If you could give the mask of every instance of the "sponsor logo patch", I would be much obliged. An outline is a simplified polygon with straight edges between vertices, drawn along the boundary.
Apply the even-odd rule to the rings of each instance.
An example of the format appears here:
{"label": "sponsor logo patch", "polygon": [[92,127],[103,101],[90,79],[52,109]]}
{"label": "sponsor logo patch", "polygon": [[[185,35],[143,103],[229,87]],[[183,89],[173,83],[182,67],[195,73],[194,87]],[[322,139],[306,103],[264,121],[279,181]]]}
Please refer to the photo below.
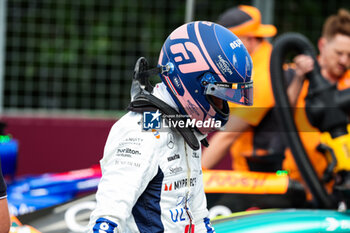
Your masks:
{"label": "sponsor logo patch", "polygon": [[172,133],[168,133],[167,138],[167,145],[169,149],[173,149],[175,144],[174,141],[174,135]]}
{"label": "sponsor logo patch", "polygon": [[117,156],[128,157],[132,157],[132,155],[141,155],[141,154],[138,150],[134,150],[130,148],[124,148],[122,149],[118,148],[117,150],[117,154],[116,154]]}
{"label": "sponsor logo patch", "polygon": [[224,59],[223,58],[220,54],[218,57],[218,60],[216,62],[217,67],[220,69],[221,73],[228,73],[230,75],[234,74],[233,73],[230,67],[230,65],[228,61]]}
{"label": "sponsor logo patch", "polygon": [[[180,189],[187,186],[188,181],[187,177],[186,179],[182,179],[174,182],[174,190]],[[196,185],[196,178],[190,178],[190,182],[189,180],[190,184],[189,182],[190,187],[192,187]]]}
{"label": "sponsor logo patch", "polygon": [[230,43],[230,45],[232,49],[236,49],[236,48],[241,46],[242,45],[243,45],[242,41],[239,39],[236,40]]}
{"label": "sponsor logo patch", "polygon": [[168,162],[171,162],[172,161],[180,158],[180,155],[178,154],[176,154],[167,158]]}
{"label": "sponsor logo patch", "polygon": [[164,184],[165,185],[164,190],[165,191],[171,191],[172,189],[172,182],[170,185]]}
{"label": "sponsor logo patch", "polygon": [[175,168],[170,167],[169,169],[171,174],[175,174],[179,173],[183,171],[183,168],[181,167],[173,167]]}
{"label": "sponsor logo patch", "polygon": [[107,219],[103,218],[99,218],[96,222],[95,226],[93,228],[93,232],[109,233],[113,233],[115,228],[119,225]]}
{"label": "sponsor logo patch", "polygon": [[179,77],[174,76],[176,77],[173,77],[173,81],[178,88],[181,88],[181,84],[178,78]]}

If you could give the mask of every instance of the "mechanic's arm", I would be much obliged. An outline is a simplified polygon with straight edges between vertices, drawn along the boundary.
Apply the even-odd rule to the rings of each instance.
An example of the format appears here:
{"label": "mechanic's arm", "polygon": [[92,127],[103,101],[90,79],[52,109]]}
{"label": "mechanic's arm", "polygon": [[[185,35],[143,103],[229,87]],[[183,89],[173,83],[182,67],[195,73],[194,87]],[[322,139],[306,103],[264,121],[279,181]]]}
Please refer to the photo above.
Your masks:
{"label": "mechanic's arm", "polygon": [[295,74],[287,90],[287,92],[290,103],[291,106],[295,106],[301,89],[303,85],[303,83],[305,79],[305,75],[309,72],[313,70],[314,66],[314,62],[312,58],[310,56],[301,54],[301,55],[296,56],[293,61],[294,61],[295,67]]}
{"label": "mechanic's arm", "polygon": [[241,134],[243,132],[247,130],[250,126],[248,123],[237,117],[233,115],[231,115],[224,129],[226,130],[215,133],[209,140],[209,147],[203,150],[202,161],[202,165],[203,169],[212,169],[228,152],[231,146],[235,141]]}
{"label": "mechanic's arm", "polygon": [[10,219],[7,201],[6,194],[6,185],[4,180],[3,177],[1,169],[1,162],[0,164],[0,233],[8,233],[10,229]]}

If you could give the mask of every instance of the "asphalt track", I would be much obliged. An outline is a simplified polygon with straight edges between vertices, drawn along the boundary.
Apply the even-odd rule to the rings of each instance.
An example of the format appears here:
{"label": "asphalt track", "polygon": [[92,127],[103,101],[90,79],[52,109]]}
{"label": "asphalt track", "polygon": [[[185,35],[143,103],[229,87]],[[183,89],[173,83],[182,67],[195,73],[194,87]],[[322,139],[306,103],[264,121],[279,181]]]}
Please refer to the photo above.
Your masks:
{"label": "asphalt track", "polygon": [[29,225],[37,229],[42,233],[73,233],[84,232],[86,229],[91,211],[95,206],[95,194],[90,194],[61,205],[32,213],[20,216],[17,218],[25,225]]}

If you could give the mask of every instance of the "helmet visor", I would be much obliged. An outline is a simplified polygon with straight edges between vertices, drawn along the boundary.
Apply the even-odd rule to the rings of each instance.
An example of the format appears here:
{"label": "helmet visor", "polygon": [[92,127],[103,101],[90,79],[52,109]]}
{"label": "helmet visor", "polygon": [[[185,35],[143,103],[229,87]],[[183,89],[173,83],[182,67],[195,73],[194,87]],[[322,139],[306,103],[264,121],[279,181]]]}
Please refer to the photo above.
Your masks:
{"label": "helmet visor", "polygon": [[249,81],[251,82],[237,83],[230,83],[222,82],[208,83],[205,87],[205,94],[215,96],[221,99],[232,102],[244,105],[248,105],[249,106],[253,105],[253,81]]}

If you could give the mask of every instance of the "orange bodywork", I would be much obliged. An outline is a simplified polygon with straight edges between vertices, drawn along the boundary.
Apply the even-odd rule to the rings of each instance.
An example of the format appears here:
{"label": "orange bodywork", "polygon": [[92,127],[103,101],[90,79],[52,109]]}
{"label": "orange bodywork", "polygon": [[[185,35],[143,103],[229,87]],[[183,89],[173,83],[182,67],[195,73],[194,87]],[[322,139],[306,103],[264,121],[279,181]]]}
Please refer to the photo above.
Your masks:
{"label": "orange bodywork", "polygon": [[289,180],[288,176],[280,176],[275,173],[240,171],[214,170],[203,170],[203,176],[204,188],[206,193],[228,193],[251,194],[285,194],[288,189]]}

